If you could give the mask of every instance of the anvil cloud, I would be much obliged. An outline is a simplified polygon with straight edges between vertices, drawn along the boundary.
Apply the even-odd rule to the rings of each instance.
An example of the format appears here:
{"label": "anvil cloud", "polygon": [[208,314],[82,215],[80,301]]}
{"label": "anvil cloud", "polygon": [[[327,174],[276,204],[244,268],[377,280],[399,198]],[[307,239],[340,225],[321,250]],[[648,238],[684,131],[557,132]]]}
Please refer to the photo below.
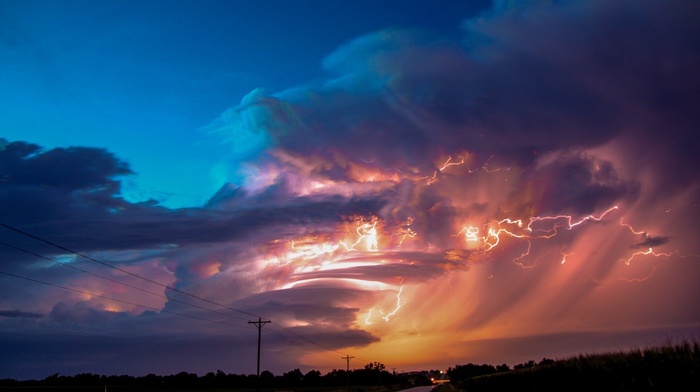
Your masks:
{"label": "anvil cloud", "polygon": [[693,339],[700,330],[698,229],[700,190],[700,110],[700,7],[695,1],[565,1],[552,4],[495,2],[491,8],[464,19],[456,36],[389,26],[342,43],[322,61],[326,77],[272,93],[258,87],[203,128],[230,144],[240,157],[228,170],[237,173],[202,205],[172,209],[153,200],[137,202],[124,196],[124,182],[139,171],[107,147],[43,147],[29,140],[4,140],[0,148],[0,316],[1,377],[43,377],[53,373],[174,373],[179,371],[253,373],[257,330],[247,321],[272,320],[263,329],[263,367],[277,373],[297,368],[328,370],[342,367],[341,355],[353,355],[356,361],[379,361],[401,370],[445,367],[467,362],[515,365],[526,360],[623,349],[678,339]]}

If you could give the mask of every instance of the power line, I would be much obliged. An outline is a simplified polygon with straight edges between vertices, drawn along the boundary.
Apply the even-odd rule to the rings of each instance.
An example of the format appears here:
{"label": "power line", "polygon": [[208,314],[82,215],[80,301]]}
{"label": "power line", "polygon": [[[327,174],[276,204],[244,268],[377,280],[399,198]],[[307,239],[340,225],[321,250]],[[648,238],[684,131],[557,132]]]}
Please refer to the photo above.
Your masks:
{"label": "power line", "polygon": [[261,335],[262,327],[266,324],[272,322],[269,320],[262,320],[262,318],[259,318],[258,321],[248,321],[249,324],[253,324],[257,327],[258,331],[257,352],[257,378],[258,388],[259,390],[260,381],[259,376],[260,378],[260,357],[261,339]]}
{"label": "power line", "polygon": [[347,376],[347,388],[349,391],[349,378],[350,374],[349,371],[349,367],[350,359],[356,358],[353,356],[345,355],[347,356],[340,358],[342,359],[346,359],[347,363],[346,378]]}
{"label": "power line", "polygon": [[42,238],[1,222],[0,226],[1,226],[54,247],[76,255],[97,263],[112,269],[114,269],[126,274],[143,280],[184,295],[221,307],[250,316],[261,318],[261,316],[257,315],[219,303],[193,294],[169,285],[161,283],[151,279],[118,267],[108,263],[63,246]]}
{"label": "power line", "polygon": [[[71,264],[65,263],[42,255],[35,252],[0,241],[0,244],[18,251],[26,253],[39,258],[59,264],[65,267],[73,269],[112,282],[123,285],[127,287],[189,306],[214,313],[233,318],[242,319],[238,317],[206,308],[157,293],[152,292],[130,284],[122,282],[82,269]],[[268,330],[264,330],[269,334],[285,342],[301,347],[320,352],[330,357],[334,357],[330,352],[334,352],[342,355],[343,353],[289,330],[281,329],[273,324],[273,328],[277,327],[281,333]],[[285,336],[282,333],[292,336],[291,337]],[[155,310],[159,309],[149,308]]]}
{"label": "power line", "polygon": [[132,302],[118,299],[103,295],[94,293],[87,291],[69,287],[48,282],[15,274],[3,271],[0,271],[1,274],[37,283],[74,292],[104,299],[134,306],[140,307],[159,312],[171,314],[203,321],[212,322],[225,325],[245,328],[245,326],[223,322],[223,321],[209,319],[166,310]]}
{"label": "power line", "polygon": [[[4,223],[0,223],[0,226],[67,252],[94,262],[104,266],[175,292],[233,311],[255,317],[262,321],[263,317],[222,304],[156,281],[105,262],[32,234]],[[182,304],[226,316],[243,320],[247,319],[233,316],[153,292],[88,271],[79,268],[75,266],[52,259],[39,254],[1,241],[1,244],[16,250],[50,261],[55,262],[78,271],[85,273],[150,294],[155,295]],[[111,300],[162,312],[228,325],[241,326],[234,324],[192,316],[120,300],[72,288],[53,284],[0,271],[3,274],[43,284]],[[288,330],[281,329],[281,331],[325,350],[342,354],[341,352],[326,346]],[[286,341],[299,346],[312,347],[302,342],[297,342],[285,336],[269,331],[268,332]],[[259,329],[259,334],[262,328],[262,323]]]}
{"label": "power line", "polygon": [[[305,342],[291,338],[282,334],[271,331],[269,330],[264,330],[264,332],[275,337],[279,340],[298,347],[311,351],[315,351],[326,356],[330,358],[335,358],[335,355],[329,353],[329,351],[337,352],[337,351],[330,349],[315,347],[320,345],[319,344],[308,339],[301,337],[303,339],[314,344],[315,345],[306,344]],[[297,334],[295,334],[290,331],[281,330],[291,335],[300,336]]]}
{"label": "power line", "polygon": [[[319,349],[325,350],[320,352],[333,352],[339,354],[345,354],[342,352],[334,349],[310,339],[292,331],[284,329],[281,329],[282,332],[295,336],[297,338],[307,342],[319,348],[315,348],[315,350],[320,351]],[[289,340],[282,336],[273,332],[268,330],[267,333],[275,335],[289,341]],[[292,342],[294,344],[301,346],[305,345],[306,347],[312,347],[308,344]],[[372,362],[367,360],[357,357],[354,358],[366,362]],[[336,357],[331,354],[325,354],[331,357]]]}
{"label": "power line", "polygon": [[[282,333],[278,333],[268,329],[262,331],[280,340],[292,345],[322,354],[330,358],[337,358],[336,356],[330,353],[343,354],[343,352],[337,350],[324,345],[292,331],[281,328],[278,325],[272,324],[272,328],[276,328]],[[358,357],[354,358],[367,363],[370,363],[371,361]],[[283,334],[291,335],[291,337],[286,336]]]}
{"label": "power line", "polygon": [[65,267],[73,269],[99,278],[115,283],[146,293],[166,299],[170,301],[182,304],[203,310],[209,311],[221,315],[242,320],[247,320],[247,319],[220,312],[197,305],[166,296],[162,294],[154,292],[126,283],[89,271],[80,268],[70,264],[62,262],[16,246],[0,241],[0,244],[5,246],[34,256],[42,259],[56,263]]}
{"label": "power line", "polygon": [[298,338],[308,342],[325,350],[335,352],[339,354],[344,354],[341,352],[326,346],[307,338],[294,332],[288,330],[282,329],[282,331],[291,335],[293,335]]}

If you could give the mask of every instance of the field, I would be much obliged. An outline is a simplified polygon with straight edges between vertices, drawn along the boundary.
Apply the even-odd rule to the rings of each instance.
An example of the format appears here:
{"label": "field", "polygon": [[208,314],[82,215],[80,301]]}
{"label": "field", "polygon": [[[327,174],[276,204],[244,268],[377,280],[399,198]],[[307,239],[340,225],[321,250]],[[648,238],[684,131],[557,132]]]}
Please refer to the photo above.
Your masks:
{"label": "field", "polygon": [[538,364],[533,364],[516,369],[452,381],[453,390],[476,392],[483,391],[506,390],[565,391],[691,391],[700,390],[700,346],[697,342],[663,346],[626,352],[592,355],[584,355],[556,361],[544,360]]}

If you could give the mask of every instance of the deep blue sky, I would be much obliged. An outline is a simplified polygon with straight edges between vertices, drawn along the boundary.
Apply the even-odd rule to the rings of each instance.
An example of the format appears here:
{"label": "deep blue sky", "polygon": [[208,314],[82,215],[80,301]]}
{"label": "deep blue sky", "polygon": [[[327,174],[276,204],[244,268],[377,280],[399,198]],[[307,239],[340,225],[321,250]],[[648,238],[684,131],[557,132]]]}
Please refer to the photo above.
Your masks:
{"label": "deep blue sky", "polygon": [[[0,4],[0,92],[3,98],[0,108],[0,134],[11,140],[25,140],[48,148],[74,146],[106,147],[130,163],[137,175],[124,192],[132,200],[155,199],[170,207],[202,205],[225,181],[236,181],[235,164],[241,158],[239,150],[221,144],[225,138],[202,129],[227,109],[235,106],[253,89],[262,88],[271,93],[322,80],[328,76],[322,66],[323,59],[340,46],[357,37],[387,28],[418,28],[452,36],[458,35],[461,20],[487,8],[489,1],[441,1],[438,7],[428,1],[370,1],[274,0],[252,1],[11,1]],[[166,175],[174,168],[178,174]]]}

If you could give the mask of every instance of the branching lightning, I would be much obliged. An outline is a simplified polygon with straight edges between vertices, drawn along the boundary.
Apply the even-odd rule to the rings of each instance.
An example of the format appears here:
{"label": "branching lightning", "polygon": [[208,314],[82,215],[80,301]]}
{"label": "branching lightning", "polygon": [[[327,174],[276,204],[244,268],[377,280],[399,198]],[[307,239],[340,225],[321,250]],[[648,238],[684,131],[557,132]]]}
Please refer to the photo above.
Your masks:
{"label": "branching lightning", "polygon": [[356,248],[360,243],[364,242],[365,246],[365,250],[370,251],[377,251],[379,248],[378,233],[376,225],[377,225],[377,220],[373,219],[372,223],[362,223],[356,228],[356,232],[358,236],[357,240],[353,243],[350,246],[343,241],[339,242],[348,251],[353,251],[357,250]]}
{"label": "branching lightning", "polygon": [[[405,304],[403,284],[386,283],[386,278],[363,277],[364,270],[349,271],[354,268],[365,268],[404,262],[404,257],[384,257],[394,252],[441,252],[446,243],[458,244],[455,248],[445,248],[445,254],[455,251],[459,257],[450,260],[451,265],[479,260],[480,255],[490,254],[482,260],[492,260],[498,254],[511,258],[513,263],[524,269],[533,269],[543,260],[555,260],[564,266],[579,249],[553,238],[561,235],[566,242],[570,237],[562,236],[565,231],[581,230],[590,224],[607,221],[613,213],[621,209],[616,205],[601,212],[583,216],[565,214],[549,215],[538,215],[529,210],[522,215],[503,211],[518,211],[498,208],[501,215],[495,218],[478,221],[481,210],[470,210],[471,206],[490,205],[489,193],[472,193],[479,199],[472,201],[451,191],[461,184],[459,176],[469,175],[473,180],[484,181],[498,191],[501,185],[496,180],[511,178],[502,177],[511,167],[495,167],[493,155],[481,164],[475,163],[472,154],[462,154],[455,157],[450,156],[435,164],[431,177],[414,169],[400,170],[382,170],[372,166],[379,160],[348,164],[348,172],[354,184],[370,184],[379,190],[379,183],[387,184],[412,181],[416,193],[424,191],[454,202],[454,211],[469,211],[464,215],[470,220],[456,227],[455,239],[442,239],[421,231],[430,229],[424,211],[398,207],[388,213],[351,216],[349,220],[319,236],[309,236],[288,240],[283,247],[277,245],[274,252],[267,252],[267,267],[281,269],[290,276],[288,280],[280,279],[277,286],[283,289],[295,287],[300,284],[313,284],[323,279],[336,281],[369,291],[387,291],[395,294],[395,304],[389,308],[373,304],[356,322],[375,329],[380,318],[386,323],[394,322]],[[640,256],[668,257],[676,253],[660,253],[650,246],[619,259],[627,267]],[[641,244],[659,245],[659,238],[650,237],[645,231],[638,231],[620,219],[620,226],[625,226],[634,236],[641,236]],[[325,189],[354,193],[350,182],[346,189],[330,180],[325,183]],[[435,265],[447,271],[449,289],[453,290],[450,267]],[[559,251],[541,246],[546,242],[557,244]],[[418,249],[416,239],[422,239],[428,248]],[[648,280],[650,276],[640,279],[625,279],[630,282]],[[346,276],[363,276],[347,280]],[[480,170],[481,176],[471,176]],[[405,211],[413,215],[400,215]]]}
{"label": "branching lightning", "polygon": [[401,296],[403,290],[403,286],[401,286],[398,291],[396,295],[397,301],[396,306],[391,312],[387,314],[382,317],[383,318],[385,322],[389,322],[390,317],[394,316],[399,310],[400,309],[402,305],[402,301]]}
{"label": "branching lightning", "polygon": [[[533,240],[541,240],[550,239],[558,235],[560,229],[572,230],[588,222],[599,222],[614,211],[619,210],[619,206],[613,206],[598,215],[588,215],[575,221],[572,215],[538,216],[530,217],[527,225],[523,225],[523,220],[507,218],[490,222],[483,226],[485,234],[480,236],[481,231],[479,227],[472,225],[463,226],[456,236],[463,236],[467,247],[484,253],[492,251],[501,243],[502,237],[506,237],[527,240],[527,250],[512,261],[524,268],[531,268],[532,265],[527,266],[521,261],[530,254]],[[669,257],[677,253],[676,251],[667,253],[657,252],[650,246],[646,250],[635,252],[628,257],[619,260],[628,266],[635,257],[650,255],[656,257]],[[641,236],[643,241],[648,241],[652,238],[644,231],[635,230],[631,225],[624,223],[621,218],[620,225],[626,227],[635,235]],[[562,256],[560,264],[564,264],[572,253],[559,252]]]}

